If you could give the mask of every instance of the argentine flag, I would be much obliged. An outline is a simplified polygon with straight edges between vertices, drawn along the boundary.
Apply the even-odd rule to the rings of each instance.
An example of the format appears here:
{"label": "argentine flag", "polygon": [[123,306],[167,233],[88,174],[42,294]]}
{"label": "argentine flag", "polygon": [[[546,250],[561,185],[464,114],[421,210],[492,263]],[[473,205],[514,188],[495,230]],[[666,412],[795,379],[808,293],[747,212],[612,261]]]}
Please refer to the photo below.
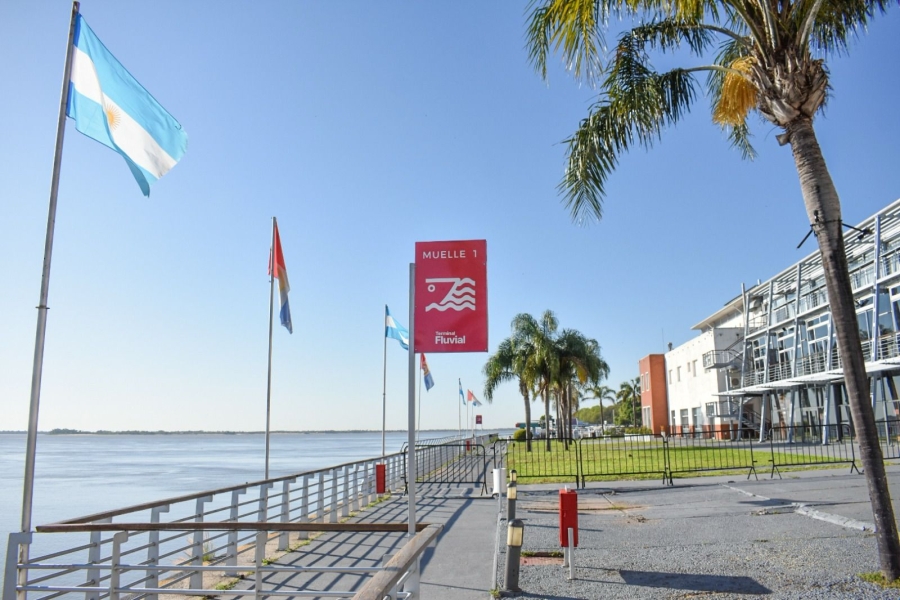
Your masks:
{"label": "argentine flag", "polygon": [[149,196],[149,185],[167,173],[184,155],[187,147],[187,135],[180,125],[133,77],[106,48],[79,14],[76,18],[76,24],[66,111],[67,116],[75,120],[76,130],[105,145],[123,156],[145,196]]}
{"label": "argentine flag", "polygon": [[395,321],[391,315],[387,306],[385,306],[385,337],[398,340],[402,347],[407,350],[409,349],[409,333],[407,329]]}

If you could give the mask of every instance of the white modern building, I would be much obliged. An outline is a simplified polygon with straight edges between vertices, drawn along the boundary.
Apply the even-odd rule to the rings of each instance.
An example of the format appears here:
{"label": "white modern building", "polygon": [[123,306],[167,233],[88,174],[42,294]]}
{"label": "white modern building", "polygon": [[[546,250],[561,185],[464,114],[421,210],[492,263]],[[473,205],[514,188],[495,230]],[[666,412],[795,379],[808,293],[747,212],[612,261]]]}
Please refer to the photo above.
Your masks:
{"label": "white modern building", "polygon": [[[738,296],[692,328],[699,332],[695,338],[665,353],[665,362],[670,432],[699,435],[725,427],[761,437],[774,428],[791,425],[806,425],[827,440],[829,435],[839,435],[850,426],[849,410],[842,380],[843,373],[832,326],[820,255],[818,250],[771,278],[746,289],[743,285]],[[897,389],[900,372],[900,199],[858,225],[845,227],[845,242],[867,370],[871,379],[872,401],[876,409],[876,419],[896,419],[900,407]]]}

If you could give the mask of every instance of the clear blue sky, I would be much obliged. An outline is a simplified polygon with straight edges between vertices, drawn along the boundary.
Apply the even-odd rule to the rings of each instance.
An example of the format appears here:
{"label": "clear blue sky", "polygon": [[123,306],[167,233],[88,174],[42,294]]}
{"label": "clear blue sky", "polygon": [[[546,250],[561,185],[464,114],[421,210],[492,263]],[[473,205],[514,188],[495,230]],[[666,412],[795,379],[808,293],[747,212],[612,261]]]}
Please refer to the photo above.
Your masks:
{"label": "clear blue sky", "polygon": [[[813,250],[814,239],[794,249],[808,229],[790,150],[777,146],[773,127],[755,126],[758,161],[744,163],[710,120],[705,100],[652,150],[627,154],[609,184],[604,221],[584,228],[573,224],[555,192],[564,164],[564,140],[587,112],[594,94],[557,68],[546,85],[527,64],[523,2],[119,2],[84,1],[81,12],[104,43],[182,124],[190,135],[187,156],[143,198],[122,158],[67,126],[53,261],[40,428],[263,430],[265,404],[270,218],[278,216],[292,291],[294,334],[275,328],[272,425],[278,429],[381,428],[383,304],[404,324],[408,321],[408,267],[416,240],[487,239],[491,349],[507,334],[515,313],[554,310],[562,323],[597,339],[611,368],[610,386],[637,375],[638,358],[692,338],[691,327],[739,293],[741,283],[771,276]],[[36,315],[56,120],[70,3],[11,0],[0,5],[4,125],[0,164],[0,429],[26,429]],[[816,130],[842,199],[846,222],[855,223],[900,196],[899,13],[894,6],[844,58],[830,61],[833,92]],[[423,428],[457,428],[457,379],[481,396],[484,354],[428,356],[437,386],[423,398]],[[406,358],[396,341],[388,342],[388,428],[406,427]],[[522,401],[511,383],[483,411],[486,428],[508,427],[523,417]]]}

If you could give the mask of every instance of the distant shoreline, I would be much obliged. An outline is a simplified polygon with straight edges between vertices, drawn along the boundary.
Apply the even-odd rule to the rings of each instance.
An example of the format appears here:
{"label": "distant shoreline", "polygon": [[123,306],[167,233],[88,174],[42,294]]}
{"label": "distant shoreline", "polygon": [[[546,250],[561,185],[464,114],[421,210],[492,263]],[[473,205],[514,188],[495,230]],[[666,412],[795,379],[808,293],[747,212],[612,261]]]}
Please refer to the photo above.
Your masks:
{"label": "distant shoreline", "polygon": [[[224,435],[235,435],[264,434],[264,431],[208,431],[204,430],[170,431],[159,430],[155,431],[139,430],[129,430],[117,431],[103,430],[91,431],[71,429],[54,429],[49,431],[39,431],[38,433],[44,435]],[[376,433],[382,431],[371,429],[365,430],[354,429],[350,430],[285,430],[271,431],[270,434],[305,434],[328,433]],[[9,434],[26,434],[28,431],[0,431],[0,435]],[[445,429],[426,429],[419,432],[452,431]],[[400,430],[385,430],[389,433],[405,432],[408,430],[402,429]]]}

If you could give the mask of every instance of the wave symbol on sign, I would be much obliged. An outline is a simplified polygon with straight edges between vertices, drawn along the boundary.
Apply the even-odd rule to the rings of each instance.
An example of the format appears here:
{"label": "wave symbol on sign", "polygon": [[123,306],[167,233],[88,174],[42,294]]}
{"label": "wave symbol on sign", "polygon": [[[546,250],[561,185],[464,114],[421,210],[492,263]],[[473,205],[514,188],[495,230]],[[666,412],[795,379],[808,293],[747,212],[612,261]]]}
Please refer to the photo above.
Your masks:
{"label": "wave symbol on sign", "polygon": [[433,309],[443,312],[447,310],[461,311],[467,309],[475,310],[475,291],[474,289],[475,281],[469,278],[433,278],[424,280],[428,285],[428,292],[434,292],[436,288],[435,283],[453,283],[452,287],[440,303],[432,303],[426,306],[425,311],[427,312]]}

